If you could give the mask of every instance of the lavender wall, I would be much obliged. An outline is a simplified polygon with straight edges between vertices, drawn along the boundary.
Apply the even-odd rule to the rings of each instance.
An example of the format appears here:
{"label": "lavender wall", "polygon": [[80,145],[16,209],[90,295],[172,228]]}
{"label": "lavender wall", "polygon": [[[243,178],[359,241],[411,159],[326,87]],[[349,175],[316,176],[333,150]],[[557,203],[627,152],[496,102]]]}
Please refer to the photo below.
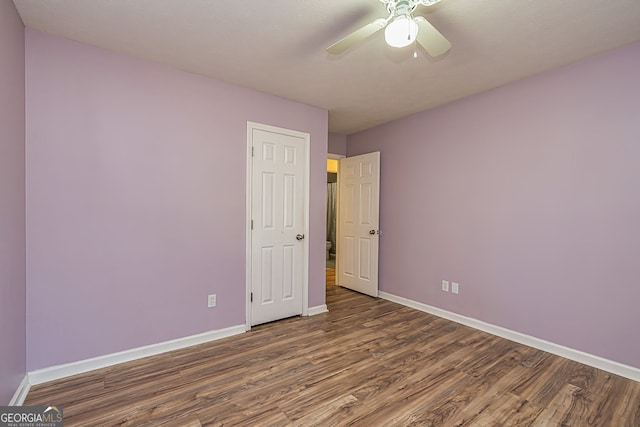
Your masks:
{"label": "lavender wall", "polygon": [[[380,287],[383,291],[438,307],[636,367],[640,367],[640,341],[638,337],[640,289],[640,163],[640,78],[640,43],[629,46],[416,115],[347,137],[349,155],[381,150],[381,220]],[[441,279],[460,282],[460,296],[439,290]]]}
{"label": "lavender wall", "polygon": [[25,68],[24,27],[11,1],[0,1],[0,200],[0,405],[7,405],[26,372],[25,313],[26,308],[25,255],[25,106],[24,74]]}
{"label": "lavender wall", "polygon": [[[327,145],[327,111],[28,30],[26,34],[27,122],[27,241],[28,251],[27,366],[29,370],[70,362],[245,323],[245,238],[246,132],[247,120],[311,133],[310,278],[309,306],[324,305],[324,242],[325,176]],[[206,309],[206,294],[217,293],[218,308]]]}
{"label": "lavender wall", "polygon": [[347,149],[346,144],[347,140],[347,136],[345,135],[333,133],[329,133],[328,138],[328,152],[333,154],[346,155]]}

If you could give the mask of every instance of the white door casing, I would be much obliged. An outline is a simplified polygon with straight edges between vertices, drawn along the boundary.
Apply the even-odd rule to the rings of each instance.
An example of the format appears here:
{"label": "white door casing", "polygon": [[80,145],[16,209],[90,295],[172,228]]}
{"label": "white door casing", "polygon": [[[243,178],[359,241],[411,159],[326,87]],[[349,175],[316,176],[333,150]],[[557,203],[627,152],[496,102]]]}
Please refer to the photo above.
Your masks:
{"label": "white door casing", "polygon": [[306,314],[307,308],[308,264],[308,200],[309,134],[248,122],[248,154],[249,185],[247,201],[248,205],[247,296],[247,330],[251,326],[296,315]]}
{"label": "white door casing", "polygon": [[379,194],[380,152],[374,152],[363,155],[345,158],[339,161],[339,201],[338,206],[339,212],[338,247],[337,280],[340,285],[374,297],[378,297],[378,265],[379,243]]}

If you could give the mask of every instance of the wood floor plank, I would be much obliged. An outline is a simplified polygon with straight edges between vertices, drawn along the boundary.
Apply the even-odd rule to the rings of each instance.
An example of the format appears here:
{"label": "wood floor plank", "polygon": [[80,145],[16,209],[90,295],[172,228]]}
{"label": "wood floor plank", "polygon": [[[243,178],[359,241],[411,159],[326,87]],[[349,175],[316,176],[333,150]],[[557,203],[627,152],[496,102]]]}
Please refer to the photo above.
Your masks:
{"label": "wood floor plank", "polygon": [[326,285],[328,286],[332,286],[336,284],[336,269],[334,268],[326,268],[326,274],[325,272],[326,278]]}
{"label": "wood floor plank", "polygon": [[572,361],[384,300],[368,297],[334,285],[327,285],[327,302],[329,312],[306,318],[296,317],[255,327],[247,333],[31,387],[25,405],[56,404],[64,406],[65,426],[337,426],[348,425],[372,427],[379,426],[571,426],[640,427],[640,384]]}
{"label": "wood floor plank", "polygon": [[[483,412],[491,415],[492,419],[499,420],[502,425],[511,426],[530,426],[535,422],[542,412],[542,408],[535,406],[525,399],[521,398],[510,393],[500,394],[494,398]],[[548,427],[560,424],[547,424]]]}
{"label": "wood floor plank", "polygon": [[[572,413],[577,408],[582,413],[584,409],[583,405],[577,403],[581,400],[577,398],[580,392],[580,388],[571,384],[565,384],[544,409],[536,418],[532,424],[535,427],[544,427],[550,425],[566,425],[568,421],[577,415]],[[583,414],[577,414],[579,418]]]}

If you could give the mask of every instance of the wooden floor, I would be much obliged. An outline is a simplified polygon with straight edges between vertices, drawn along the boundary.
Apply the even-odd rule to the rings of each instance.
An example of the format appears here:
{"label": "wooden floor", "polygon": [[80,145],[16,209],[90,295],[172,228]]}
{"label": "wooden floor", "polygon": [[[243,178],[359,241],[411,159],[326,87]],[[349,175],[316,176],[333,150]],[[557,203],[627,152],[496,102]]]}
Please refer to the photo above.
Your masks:
{"label": "wooden floor", "polygon": [[32,387],[25,405],[64,405],[65,427],[123,425],[148,426],[170,425],[175,426],[344,426],[575,426],[640,427],[640,383],[635,382],[384,300],[367,297],[336,286],[327,286],[329,312],[306,318],[293,318],[257,327],[245,334]]}
{"label": "wooden floor", "polygon": [[336,269],[334,268],[326,268],[326,276],[325,274],[326,280],[326,285],[328,286],[335,285],[336,283]]}

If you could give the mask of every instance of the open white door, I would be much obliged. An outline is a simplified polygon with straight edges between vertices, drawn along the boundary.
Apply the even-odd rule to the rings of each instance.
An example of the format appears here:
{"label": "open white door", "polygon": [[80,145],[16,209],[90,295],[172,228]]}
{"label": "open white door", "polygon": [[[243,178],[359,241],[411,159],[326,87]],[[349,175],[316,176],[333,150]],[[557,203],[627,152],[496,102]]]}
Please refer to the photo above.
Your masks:
{"label": "open white door", "polygon": [[305,310],[308,267],[308,246],[304,236],[307,231],[306,206],[308,202],[307,180],[309,135],[298,132],[250,123],[248,131],[251,146],[250,235],[250,270],[248,323],[254,325],[302,314]]}
{"label": "open white door", "polygon": [[378,264],[379,242],[379,188],[380,152],[375,152],[363,155],[341,159],[339,163],[339,216],[338,243],[337,284],[362,293],[376,297],[378,296]]}

